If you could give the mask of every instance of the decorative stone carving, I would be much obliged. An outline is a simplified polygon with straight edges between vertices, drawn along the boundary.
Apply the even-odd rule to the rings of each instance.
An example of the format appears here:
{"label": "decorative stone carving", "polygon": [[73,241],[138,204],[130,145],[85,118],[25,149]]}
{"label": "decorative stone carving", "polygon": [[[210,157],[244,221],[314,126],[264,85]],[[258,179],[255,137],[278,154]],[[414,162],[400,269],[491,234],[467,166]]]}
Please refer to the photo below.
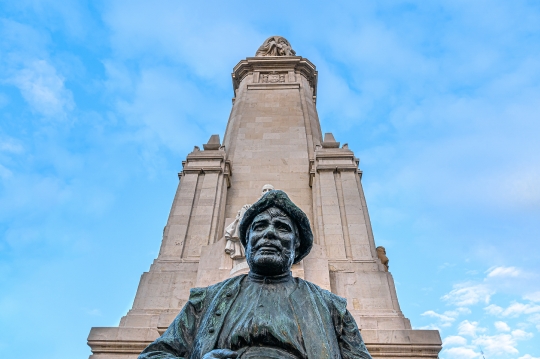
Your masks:
{"label": "decorative stone carving", "polygon": [[285,73],[279,73],[275,71],[271,71],[273,72],[261,74],[261,82],[264,83],[284,83],[285,81]]}
{"label": "decorative stone carving", "polygon": [[386,251],[384,247],[382,246],[378,246],[376,249],[377,255],[381,262],[385,267],[385,271],[388,272],[389,267],[388,262],[389,264],[389,260],[387,256],[386,255]]}
{"label": "decorative stone carving", "polygon": [[256,53],[255,57],[266,56],[296,56],[296,52],[292,49],[289,42],[284,38],[280,36],[272,36],[267,39],[264,42],[259,48]]}
{"label": "decorative stone carving", "polygon": [[[226,227],[224,235],[227,241],[225,249],[225,253],[229,254],[232,259],[241,259],[245,258],[245,252],[243,247],[240,242],[239,225],[245,213],[251,206],[251,204],[246,204],[238,211],[234,221]],[[262,188],[260,198],[270,191],[275,189],[273,186],[269,184],[265,184]]]}

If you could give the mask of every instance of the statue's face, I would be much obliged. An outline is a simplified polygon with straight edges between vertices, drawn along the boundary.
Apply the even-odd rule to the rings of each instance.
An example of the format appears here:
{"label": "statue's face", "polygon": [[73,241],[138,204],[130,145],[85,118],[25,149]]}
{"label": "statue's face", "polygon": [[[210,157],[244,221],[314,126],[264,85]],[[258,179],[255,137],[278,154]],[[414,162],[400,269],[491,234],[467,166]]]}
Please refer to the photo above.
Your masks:
{"label": "statue's face", "polygon": [[262,187],[262,189],[261,196],[268,192],[275,189],[274,188],[272,185],[267,184]]}
{"label": "statue's face", "polygon": [[257,274],[264,275],[276,275],[285,273],[289,271],[294,261],[296,249],[299,247],[298,232],[296,226],[292,220],[282,211],[274,207],[272,207],[256,216],[253,221],[250,227],[248,236],[246,252],[246,259],[251,270]]}

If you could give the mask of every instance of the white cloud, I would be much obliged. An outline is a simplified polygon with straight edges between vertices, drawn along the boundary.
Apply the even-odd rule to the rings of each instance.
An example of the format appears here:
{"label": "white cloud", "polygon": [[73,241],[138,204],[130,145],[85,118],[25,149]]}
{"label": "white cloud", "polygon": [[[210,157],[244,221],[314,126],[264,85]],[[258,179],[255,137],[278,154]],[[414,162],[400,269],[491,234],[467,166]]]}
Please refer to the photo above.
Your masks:
{"label": "white cloud", "polygon": [[530,293],[524,296],[523,298],[526,300],[532,301],[535,302],[540,302],[540,291],[535,291],[537,292]]}
{"label": "white cloud", "polygon": [[528,354],[525,355],[518,358],[519,359],[540,359],[540,357],[534,357]]}
{"label": "white cloud", "polygon": [[63,117],[67,111],[73,109],[74,105],[72,93],[64,87],[64,79],[51,64],[44,60],[35,60],[30,62],[22,69],[17,71],[9,81],[19,88],[23,97],[34,110],[42,115],[49,117]]}
{"label": "white cloud", "polygon": [[444,314],[451,317],[456,317],[463,314],[470,314],[471,312],[471,310],[469,308],[465,307],[459,307],[451,311],[445,311]]}
{"label": "white cloud", "polygon": [[517,341],[530,339],[533,337],[533,333],[528,333],[519,329],[515,330],[508,334],[482,335],[477,338],[473,339],[473,344],[479,347],[483,348],[487,355],[492,356],[499,355],[503,353],[514,354],[518,354],[517,345]]}
{"label": "white cloud", "polygon": [[485,311],[492,315],[500,315],[504,310],[503,308],[497,305],[493,304],[490,305],[484,308]]}
{"label": "white cloud", "polygon": [[468,314],[472,311],[465,307],[459,307],[454,310],[450,311],[446,311],[442,314],[436,312],[432,310],[427,311],[421,314],[422,316],[426,316],[438,319],[441,327],[450,327],[457,317],[461,314]]}
{"label": "white cloud", "polygon": [[502,267],[495,267],[488,270],[487,278],[500,277],[516,277],[518,276],[523,272],[515,267],[506,267],[500,266]]}
{"label": "white cloud", "polygon": [[529,339],[533,337],[533,335],[532,333],[524,332],[526,331],[519,329],[517,329],[511,332],[511,333],[513,337],[517,340],[525,340]]}
{"label": "white cloud", "polygon": [[488,306],[484,308],[489,314],[493,315],[497,315],[507,317],[517,317],[521,315],[528,314],[540,313],[540,305],[529,303],[525,304],[517,302],[513,303],[505,309],[499,306],[493,304]]}
{"label": "white cloud", "polygon": [[494,294],[494,291],[486,285],[482,284],[461,283],[463,284],[454,285],[454,289],[450,292],[442,297],[442,299],[456,305],[461,306],[468,306],[476,304],[480,302],[484,302],[487,304],[489,303],[491,295]]}
{"label": "white cloud", "polygon": [[455,318],[442,314],[437,313],[431,310],[425,312],[420,315],[425,316],[427,316],[436,318],[440,320],[442,324],[440,325],[444,327],[451,326],[452,322],[454,322]]}
{"label": "white cloud", "polygon": [[472,337],[476,337],[477,333],[481,333],[486,331],[486,329],[482,327],[479,327],[479,323],[474,321],[472,323],[468,320],[463,320],[459,325],[458,330],[458,334],[463,335],[471,336]]}
{"label": "white cloud", "polygon": [[540,311],[540,305],[530,304],[531,303],[526,304],[520,303],[513,303],[507,308],[503,311],[502,315],[505,316],[518,316],[524,314],[528,314],[539,313]]}
{"label": "white cloud", "polygon": [[502,332],[508,332],[511,330],[507,323],[506,323],[502,321],[498,321],[494,323],[495,328],[499,331]]}
{"label": "white cloud", "polygon": [[492,355],[504,353],[515,354],[519,353],[516,347],[517,343],[511,334],[498,334],[493,336],[483,335],[473,340],[473,344],[478,346],[482,348],[484,352],[489,355],[494,354]]}
{"label": "white cloud", "polygon": [[467,339],[461,336],[449,336],[443,339],[443,347],[458,346],[465,346],[467,343]]}
{"label": "white cloud", "polygon": [[527,320],[532,323],[536,325],[537,330],[540,332],[540,313],[536,313],[536,314],[531,315]]}

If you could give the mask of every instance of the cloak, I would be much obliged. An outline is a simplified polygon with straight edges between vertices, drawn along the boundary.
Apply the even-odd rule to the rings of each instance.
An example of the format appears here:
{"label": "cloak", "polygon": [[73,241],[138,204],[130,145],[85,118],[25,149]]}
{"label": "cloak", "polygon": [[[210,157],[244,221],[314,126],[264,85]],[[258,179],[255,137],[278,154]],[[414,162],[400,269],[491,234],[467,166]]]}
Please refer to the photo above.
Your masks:
{"label": "cloak", "polygon": [[[218,337],[228,312],[239,293],[241,283],[247,275],[240,275],[208,287],[191,289],[189,300],[170,326],[163,335],[148,346],[140,355],[138,359],[200,359],[207,353],[216,348]],[[289,298],[298,319],[298,323],[303,336],[304,345],[309,359],[371,359],[354,320],[346,308],[346,300],[309,282],[299,278],[294,278],[297,284],[296,289],[291,293]]]}

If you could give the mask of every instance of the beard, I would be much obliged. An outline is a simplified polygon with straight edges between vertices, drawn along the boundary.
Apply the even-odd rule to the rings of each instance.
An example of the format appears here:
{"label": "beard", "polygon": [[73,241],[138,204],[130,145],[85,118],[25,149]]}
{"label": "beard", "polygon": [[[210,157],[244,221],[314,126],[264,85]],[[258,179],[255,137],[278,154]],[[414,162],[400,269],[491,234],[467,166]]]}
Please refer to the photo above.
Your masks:
{"label": "beard", "polygon": [[280,251],[266,251],[255,248],[246,253],[246,260],[251,270],[257,274],[264,275],[276,275],[285,273],[289,271],[293,263],[294,258],[294,254],[284,248]]}

